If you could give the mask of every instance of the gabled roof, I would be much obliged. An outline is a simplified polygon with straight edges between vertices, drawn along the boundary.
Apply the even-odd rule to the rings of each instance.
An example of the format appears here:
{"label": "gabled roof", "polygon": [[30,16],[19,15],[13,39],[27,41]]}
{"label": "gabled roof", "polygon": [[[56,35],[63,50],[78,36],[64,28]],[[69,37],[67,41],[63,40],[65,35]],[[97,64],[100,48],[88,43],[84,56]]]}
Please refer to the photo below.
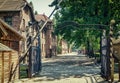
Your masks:
{"label": "gabled roof", "polygon": [[30,5],[26,0],[0,0],[0,12],[11,12],[18,11],[22,10],[22,8],[28,7],[31,13],[31,17],[32,21],[35,21],[35,16],[34,18],[33,10]]}
{"label": "gabled roof", "polygon": [[38,21],[42,20],[42,21],[46,22],[44,21],[48,20],[50,21],[50,19],[48,19],[48,17],[44,14],[37,14],[39,15],[35,15],[35,19]]}
{"label": "gabled roof", "polygon": [[5,22],[1,19],[0,20],[0,33],[1,33],[6,36],[10,34],[6,32],[8,32],[8,30],[11,31],[11,35],[12,33],[15,34],[16,37],[17,35],[18,40],[25,39],[23,36],[12,27],[10,26]]}
{"label": "gabled roof", "polygon": [[12,49],[8,47],[7,46],[2,44],[1,42],[0,44],[0,51],[12,51]]}
{"label": "gabled roof", "polygon": [[25,6],[25,2],[27,1],[23,0],[0,0],[0,11],[20,11],[23,6]]}

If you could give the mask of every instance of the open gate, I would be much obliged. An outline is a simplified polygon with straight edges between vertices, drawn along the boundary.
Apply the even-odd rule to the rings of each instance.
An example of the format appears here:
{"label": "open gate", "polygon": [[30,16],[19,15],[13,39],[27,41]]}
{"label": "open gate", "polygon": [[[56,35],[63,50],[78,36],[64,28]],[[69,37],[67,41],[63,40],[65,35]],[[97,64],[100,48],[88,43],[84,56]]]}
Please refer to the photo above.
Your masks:
{"label": "open gate", "polygon": [[109,58],[108,51],[109,53],[108,46],[109,48],[108,43],[108,38],[106,36],[102,36],[101,41],[101,73],[102,77],[108,79],[108,78],[110,75],[109,71],[111,70],[109,70],[110,68],[108,64],[109,62],[110,64]]}
{"label": "open gate", "polygon": [[35,75],[35,74],[40,72],[41,68],[41,61],[39,60],[41,60],[39,47],[33,46],[32,47],[32,51],[31,58],[32,62],[31,67],[32,68],[31,71],[32,76]]}

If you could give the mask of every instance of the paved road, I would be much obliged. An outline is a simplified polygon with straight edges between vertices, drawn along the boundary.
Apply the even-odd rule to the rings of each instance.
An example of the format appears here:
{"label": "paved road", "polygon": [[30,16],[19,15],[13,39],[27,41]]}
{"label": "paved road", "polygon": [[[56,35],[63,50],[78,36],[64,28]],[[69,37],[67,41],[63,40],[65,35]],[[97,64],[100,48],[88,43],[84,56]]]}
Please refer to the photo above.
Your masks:
{"label": "paved road", "polygon": [[42,70],[39,76],[35,77],[31,79],[23,79],[18,82],[20,83],[106,83],[101,80],[104,80],[100,77],[99,72],[100,74],[100,66],[94,64],[94,60],[92,59],[90,59],[83,55],[78,55],[75,53],[70,53],[72,54],[60,55],[59,55],[56,57],[51,58],[47,59],[43,59],[42,62],[43,63],[42,66]]}

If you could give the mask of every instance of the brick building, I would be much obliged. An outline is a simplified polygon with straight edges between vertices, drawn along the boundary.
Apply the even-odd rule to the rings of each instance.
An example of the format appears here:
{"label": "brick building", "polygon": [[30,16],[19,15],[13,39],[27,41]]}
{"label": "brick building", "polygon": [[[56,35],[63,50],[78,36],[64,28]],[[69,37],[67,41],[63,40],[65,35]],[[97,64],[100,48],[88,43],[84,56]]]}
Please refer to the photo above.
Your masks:
{"label": "brick building", "polygon": [[[5,22],[13,29],[17,31],[17,33],[21,34],[25,39],[26,40],[18,42],[18,46],[15,46],[19,48],[17,49],[13,49],[16,50],[19,52],[19,56],[23,56],[23,55],[29,46],[36,35],[38,31],[39,28],[36,20],[35,19],[32,7],[30,6],[26,0],[0,0],[0,18]],[[37,67],[40,65],[40,52],[39,41],[40,43],[39,39],[39,35],[32,44],[31,47],[32,48],[28,51],[27,55],[29,56],[23,61],[25,62],[29,65],[31,65],[31,68],[28,68],[32,70],[30,70],[28,71],[32,71],[33,74],[35,70],[36,71],[40,69],[41,68]],[[35,65],[36,67],[38,69],[35,69]],[[12,48],[12,47],[13,46],[9,47]],[[7,43],[6,45],[8,45]],[[28,72],[30,73],[32,72]],[[37,64],[38,62],[38,65]]]}
{"label": "brick building", "polygon": [[37,14],[39,15],[35,15],[36,20],[40,22],[41,20],[42,23],[46,23],[44,22],[48,20],[47,24],[46,25],[43,29],[41,33],[41,51],[42,57],[44,57],[49,58],[56,55],[56,44],[57,46],[56,41],[56,37],[54,33],[53,24],[52,20],[48,19],[48,17],[46,15],[42,14]]}
{"label": "brick building", "polygon": [[[1,0],[0,3],[0,18],[8,24],[10,25],[8,26],[10,26],[20,34],[22,34],[26,39],[26,32],[28,25],[29,27],[28,22],[32,20],[33,22],[34,18],[33,16],[32,10],[29,5],[25,0],[10,0],[4,1],[6,0]],[[19,42],[21,43],[20,46],[19,52],[20,50],[20,52],[26,49],[27,48],[22,46],[27,46],[23,44],[23,42]],[[20,48],[24,48],[25,49],[22,49]],[[24,42],[25,43],[25,40]]]}

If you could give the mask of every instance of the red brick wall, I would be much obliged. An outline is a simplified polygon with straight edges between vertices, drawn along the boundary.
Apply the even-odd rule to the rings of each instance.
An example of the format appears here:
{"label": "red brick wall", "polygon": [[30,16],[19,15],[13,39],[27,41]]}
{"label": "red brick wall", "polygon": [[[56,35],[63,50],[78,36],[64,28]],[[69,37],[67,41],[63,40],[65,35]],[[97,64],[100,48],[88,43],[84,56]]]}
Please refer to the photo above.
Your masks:
{"label": "red brick wall", "polygon": [[55,47],[53,50],[54,45],[53,47],[54,44],[52,43],[54,43],[52,34],[53,30],[52,22],[48,22],[45,28],[46,28],[45,35],[45,47],[46,53],[45,57],[52,57],[53,55],[53,53],[55,50],[54,51]]}
{"label": "red brick wall", "polygon": [[[7,16],[12,16],[12,25],[11,28],[12,26],[15,30],[20,31],[19,24],[20,26],[20,17],[19,13],[21,12],[0,12],[0,19],[4,20],[4,17]],[[2,40],[1,39],[1,43],[2,43],[13,49],[17,51],[19,51],[19,41],[15,40],[17,39],[12,39],[15,38],[14,35],[15,34],[11,34],[8,36],[4,38],[6,39]],[[9,31],[8,30],[8,32],[9,32]],[[10,31],[10,33],[11,33],[11,32]]]}
{"label": "red brick wall", "polygon": [[[10,25],[12,27],[17,31],[21,33],[22,37],[23,35],[25,39],[26,37],[26,33],[25,29],[26,31],[26,26],[28,26],[28,21],[30,21],[30,19],[31,19],[29,15],[30,15],[29,11],[27,10],[20,10],[22,11],[14,12],[16,11],[12,12],[0,12],[0,17],[3,21],[4,19],[4,17],[7,16],[12,16],[12,26]],[[19,46],[18,44],[17,46],[19,49],[20,54],[22,51],[22,46],[21,48],[22,44],[21,46],[22,42],[20,42],[20,45],[18,42]],[[27,40],[23,41],[25,43],[25,47],[24,45],[25,51],[27,49],[26,45],[26,41]]]}
{"label": "red brick wall", "polygon": [[48,29],[45,34],[45,39],[46,43],[45,41],[46,47],[46,56],[44,57],[51,57],[51,52],[50,52],[52,48],[51,43],[52,42],[51,39],[51,30]]}
{"label": "red brick wall", "polygon": [[21,21],[20,14],[15,14],[13,17],[13,21],[12,24],[13,22],[13,27],[18,31],[20,31],[20,24],[22,20]]}
{"label": "red brick wall", "polygon": [[20,30],[20,26],[19,28],[21,20],[20,17],[20,12],[0,12],[0,17],[3,21],[4,19],[4,17],[7,16],[12,16],[12,27],[18,31]]}
{"label": "red brick wall", "polygon": [[61,46],[61,54],[69,53],[68,52],[68,45],[66,41],[65,40],[61,40],[61,44],[60,42]]}
{"label": "red brick wall", "polygon": [[41,34],[41,53],[42,57],[45,57],[46,56],[45,45],[46,47],[45,42],[45,31],[43,30]]}

